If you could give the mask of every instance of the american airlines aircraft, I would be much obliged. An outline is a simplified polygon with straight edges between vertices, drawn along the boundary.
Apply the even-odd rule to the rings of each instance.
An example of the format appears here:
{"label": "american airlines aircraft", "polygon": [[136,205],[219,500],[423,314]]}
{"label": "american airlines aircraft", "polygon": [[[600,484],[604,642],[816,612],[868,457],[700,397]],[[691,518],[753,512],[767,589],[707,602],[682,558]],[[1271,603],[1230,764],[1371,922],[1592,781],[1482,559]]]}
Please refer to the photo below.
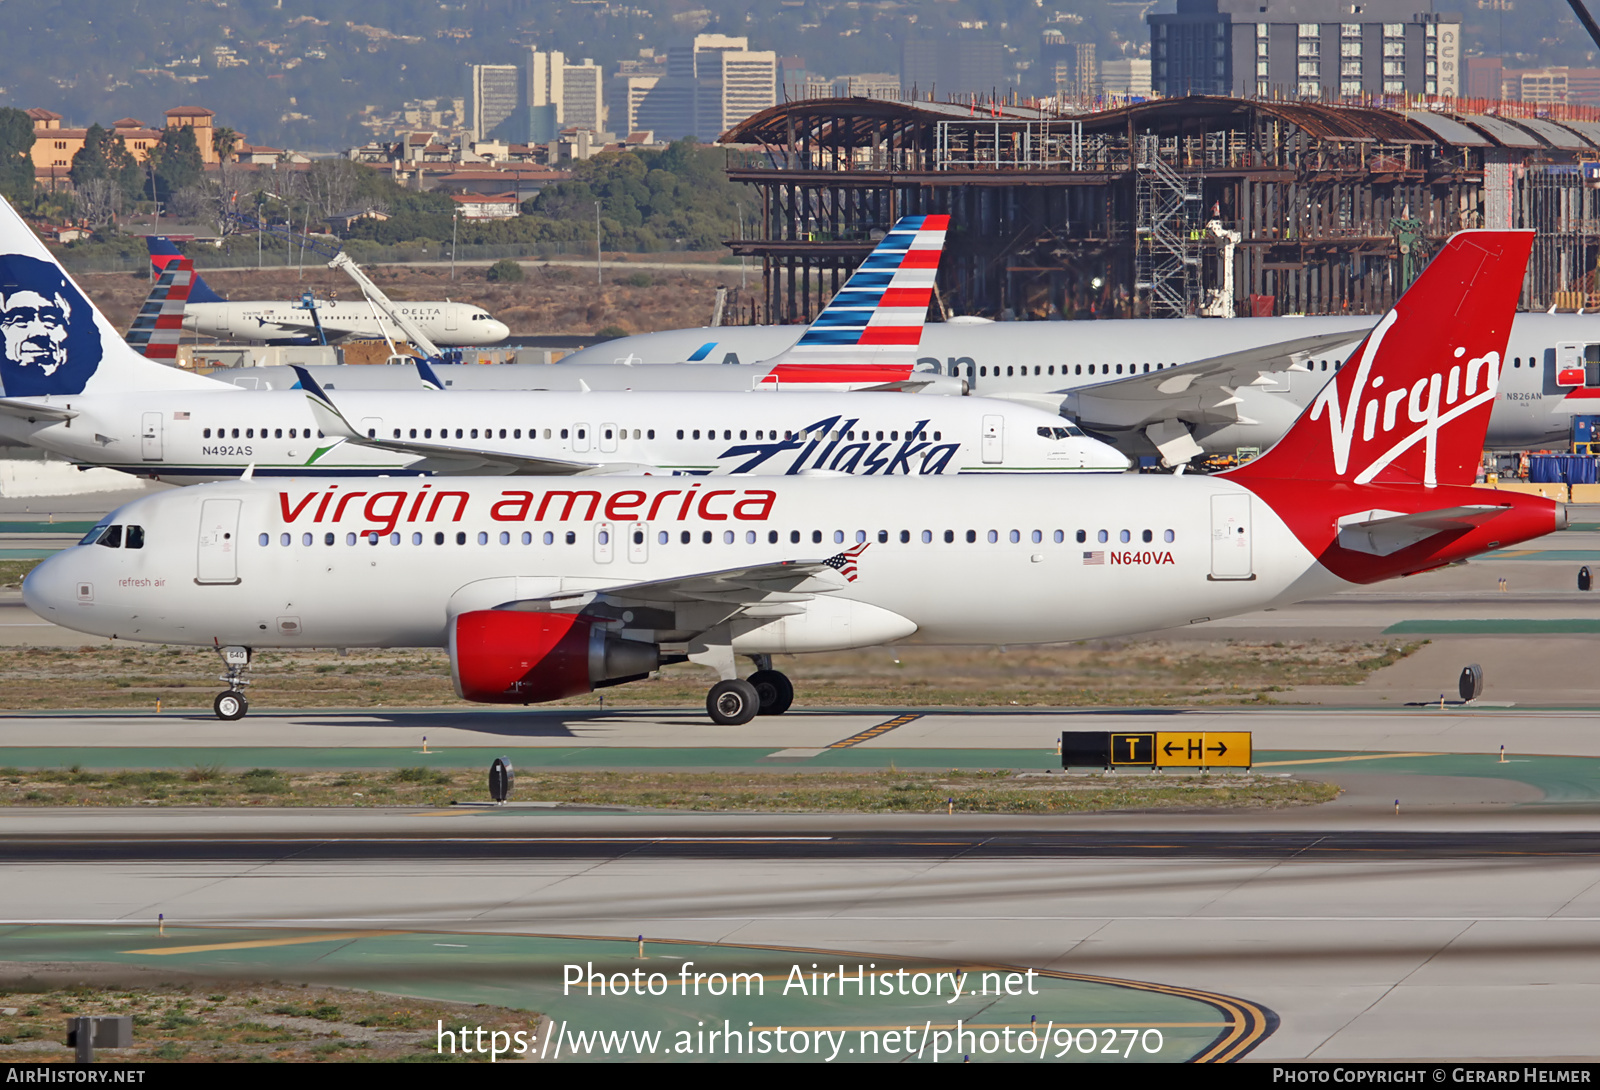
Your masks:
{"label": "american airlines aircraft", "polygon": [[[0,379],[8,396],[24,388],[30,396],[0,398],[0,436],[51,451],[83,465],[108,467],[175,483],[221,480],[242,475],[314,477],[347,475],[676,473],[765,475],[806,472],[919,475],[952,473],[1122,471],[1129,460],[1052,413],[1004,402],[859,393],[812,393],[776,398],[747,393],[633,393],[351,392],[336,403],[307,376],[308,390],[250,393],[137,356],[120,340],[15,216],[0,221],[0,269],[15,298],[59,298],[59,305],[30,310],[30,323],[59,325],[64,366],[48,372],[21,352],[0,358]],[[836,352],[914,352],[923,311],[851,304],[842,298],[818,330],[828,341],[822,349],[797,348],[785,369],[806,371],[837,367]],[[880,257],[883,275],[904,291],[902,279],[929,280],[943,240],[942,229],[901,231]],[[13,328],[8,301],[4,328]]]}
{"label": "american airlines aircraft", "polygon": [[[964,318],[926,325],[916,363],[917,373],[961,379],[973,394],[1023,402],[1065,415],[1131,454],[1161,453],[1169,465],[1185,462],[1201,452],[1231,454],[1242,448],[1265,449],[1278,439],[1374,325],[1370,317],[1279,317],[1242,319],[1141,319],[1069,322],[993,322]],[[1515,316],[1508,360],[1486,439],[1487,450],[1526,450],[1565,444],[1571,436],[1573,412],[1600,412],[1600,315],[1524,313]],[[589,385],[599,388],[590,374],[604,365],[625,364],[628,375],[678,363],[747,364],[777,355],[796,342],[795,326],[693,328],[642,334],[591,346],[562,360],[558,368],[582,367]],[[492,377],[473,375],[467,381],[488,381]]]}
{"label": "american airlines aircraft", "polygon": [[[354,337],[403,339],[404,335],[395,323],[365,301],[331,299],[316,301],[316,319],[304,305],[279,301],[230,301],[211,288],[200,275],[193,276],[182,327],[203,336],[271,344],[322,344],[319,332],[330,343]],[[437,344],[449,346],[479,346],[499,343],[509,337],[509,328],[482,308],[447,300],[397,303],[398,307]],[[150,258],[158,274],[172,261],[182,256],[176,246],[164,236],[147,236]]]}
{"label": "american airlines aircraft", "polygon": [[[936,644],[1052,642],[1132,633],[1268,608],[1454,562],[1563,528],[1566,508],[1543,498],[1471,488],[1533,233],[1478,231],[1455,235],[1280,442],[1259,459],[1219,476],[928,478],[907,482],[858,477],[702,480],[607,479],[529,486],[492,478],[391,482],[239,481],[140,498],[107,516],[80,544],[43,562],[24,581],[24,601],[42,617],[76,630],[117,638],[219,648],[231,680],[213,707],[222,719],[246,713],[241,676],[254,647],[433,646],[448,648],[456,692],[470,701],[531,705],[645,677],[662,664],[690,660],[717,671],[706,705],[715,722],[734,725],[789,708],[794,685],[771,665],[772,654],[857,648],[913,636]],[[756,673],[741,679],[737,657],[753,659]]]}

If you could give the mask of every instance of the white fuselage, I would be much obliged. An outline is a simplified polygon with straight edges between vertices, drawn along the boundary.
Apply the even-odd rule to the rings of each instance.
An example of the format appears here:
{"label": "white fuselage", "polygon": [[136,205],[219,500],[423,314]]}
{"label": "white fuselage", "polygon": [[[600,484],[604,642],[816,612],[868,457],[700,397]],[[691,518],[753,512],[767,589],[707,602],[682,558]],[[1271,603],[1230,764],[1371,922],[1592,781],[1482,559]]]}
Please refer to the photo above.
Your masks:
{"label": "white fuselage", "polygon": [[[710,482],[613,478],[526,482],[479,477],[429,482],[233,482],[159,494],[123,506],[104,521],[140,529],[141,549],[84,545],[58,553],[29,575],[23,596],[39,615],[72,629],[117,638],[204,646],[445,646],[450,616],[511,601],[785,561],[823,560],[862,541],[855,581],[838,580],[798,616],[737,621],[732,646],[740,654],[845,649],[912,635],[932,643],[1049,642],[1133,633],[1242,613],[1337,590],[1346,584],[1320,566],[1266,503],[1220,477],[1103,477],[922,480],[770,478]],[[1221,557],[1213,547],[1213,497],[1240,497],[1245,528]],[[629,631],[629,614],[616,623],[623,638],[654,638]]]}
{"label": "white fuselage", "polygon": [[[975,395],[1028,398],[1029,402],[1054,407],[1096,433],[1113,431],[1071,395],[1172,366],[1321,334],[1359,331],[1349,343],[1314,354],[1305,372],[1283,372],[1260,384],[1237,388],[1239,422],[1197,425],[1193,438],[1210,453],[1231,453],[1241,447],[1266,448],[1276,441],[1348,356],[1376,316],[1189,320],[1145,319],[1067,322],[931,323],[924,328],[917,363],[920,370],[964,379]],[[1571,416],[1560,407],[1567,391],[1556,386],[1556,346],[1561,343],[1600,344],[1600,315],[1524,313],[1516,315],[1486,443],[1489,449],[1526,450],[1564,442],[1571,432]],[[630,364],[615,371],[618,377],[694,358],[706,364],[748,364],[776,355],[796,342],[803,326],[701,328],[642,334],[592,346],[561,360],[557,370],[582,367],[586,384],[595,389],[605,365]],[[470,374],[462,382],[509,381],[511,377]],[[680,365],[681,382],[694,382],[694,372]]]}
{"label": "white fuselage", "polygon": [[[775,475],[814,471],[876,475],[1122,471],[1128,459],[1050,413],[1026,406],[974,398],[915,397],[886,393],[763,395],[752,393],[627,393],[351,391],[339,395],[338,406],[362,434],[534,458],[643,467],[666,473]],[[320,436],[304,392],[287,390],[250,393],[218,383],[171,391],[41,398],[39,403],[69,407],[80,415],[63,422],[0,414],[0,434],[86,465],[110,467],[179,484],[228,479],[252,467],[258,476],[318,476],[501,472],[512,470],[402,453]]]}
{"label": "white fuselage", "polygon": [[[184,329],[209,337],[257,342],[292,341],[302,343],[317,343],[310,311],[290,301],[254,301],[190,302],[185,306]],[[497,343],[509,336],[509,328],[478,306],[448,301],[397,302],[396,307],[436,344],[447,346],[479,346]],[[317,315],[329,343],[353,337],[407,339],[394,320],[366,302],[330,299],[317,301]]]}

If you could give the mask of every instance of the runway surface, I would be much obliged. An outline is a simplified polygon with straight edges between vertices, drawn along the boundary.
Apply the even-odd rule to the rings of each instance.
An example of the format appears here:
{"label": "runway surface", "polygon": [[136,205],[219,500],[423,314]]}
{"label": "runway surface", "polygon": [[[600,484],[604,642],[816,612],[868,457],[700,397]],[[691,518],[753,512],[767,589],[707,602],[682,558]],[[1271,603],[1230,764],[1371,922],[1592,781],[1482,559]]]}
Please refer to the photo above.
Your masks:
{"label": "runway surface", "polygon": [[[506,754],[521,768],[698,768],[785,771],[896,767],[1051,769],[1061,730],[1253,731],[1258,773],[1326,778],[1346,789],[1334,804],[1277,811],[1073,815],[725,815],[577,809],[522,795],[517,806],[408,810],[12,809],[0,815],[0,978],[75,961],[133,971],[312,979],[533,1007],[558,1018],[674,1028],[721,1017],[860,1029],[884,1010],[691,1002],[614,1005],[559,994],[563,963],[676,968],[688,960],[781,974],[791,962],[866,962],[936,971],[1002,965],[1054,974],[1048,996],[943,1007],[919,999],[891,1013],[918,1026],[957,1016],[986,1024],[1161,1027],[1171,1046],[1127,1059],[1543,1059],[1593,1056],[1600,984],[1600,690],[1590,690],[1600,599],[1574,589],[1578,564],[1600,567],[1600,534],[1586,527],[1525,550],[1300,607],[1183,630],[1195,638],[1436,640],[1370,685],[1305,695],[1328,706],[1177,709],[805,709],[735,728],[714,727],[696,710],[541,709],[256,711],[236,724],[201,715],[71,712],[0,715],[0,767],[481,767]],[[1436,705],[1466,661],[1483,661],[1491,681],[1483,706]],[[0,602],[0,641],[83,643],[76,634],[33,632],[15,600]]]}

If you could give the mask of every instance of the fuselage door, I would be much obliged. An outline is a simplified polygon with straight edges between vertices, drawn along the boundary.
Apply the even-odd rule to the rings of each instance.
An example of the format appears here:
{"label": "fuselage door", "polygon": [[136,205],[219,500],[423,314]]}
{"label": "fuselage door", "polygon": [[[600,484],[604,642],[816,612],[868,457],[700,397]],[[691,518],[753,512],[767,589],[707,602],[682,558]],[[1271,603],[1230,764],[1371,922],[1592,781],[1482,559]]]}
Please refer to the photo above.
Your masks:
{"label": "fuselage door", "polygon": [[981,443],[981,459],[984,464],[999,464],[1003,462],[1004,454],[1004,417],[1000,415],[986,415],[983,417]]}
{"label": "fuselage door", "polygon": [[596,562],[604,564],[612,561],[614,553],[614,526],[608,522],[600,522],[595,524],[594,549],[594,558]]}
{"label": "fuselage door", "polygon": [[454,331],[458,329],[458,313],[459,309],[458,305],[447,303],[444,308],[445,327],[447,331]]}
{"label": "fuselage door", "polygon": [[618,449],[617,432],[616,426],[611,423],[602,423],[600,427],[598,447],[601,452],[614,452]]}
{"label": "fuselage door", "polygon": [[577,452],[587,452],[590,448],[591,442],[589,436],[591,426],[586,423],[577,423],[573,426],[572,451]]}
{"label": "fuselage door", "polygon": [[238,529],[241,501],[237,499],[208,499],[203,502],[199,529],[196,583],[229,585],[239,583],[237,560],[239,541]]}
{"label": "fuselage door", "polygon": [[163,461],[163,414],[159,412],[146,412],[142,414],[141,435],[141,453],[144,461]]}
{"label": "fuselage door", "polygon": [[1250,496],[1246,494],[1225,494],[1211,496],[1211,578],[1215,580],[1246,580],[1254,578],[1252,557]]}
{"label": "fuselage door", "polygon": [[383,428],[383,419],[378,417],[363,417],[360,423],[360,431],[369,438],[375,438],[381,435]]}

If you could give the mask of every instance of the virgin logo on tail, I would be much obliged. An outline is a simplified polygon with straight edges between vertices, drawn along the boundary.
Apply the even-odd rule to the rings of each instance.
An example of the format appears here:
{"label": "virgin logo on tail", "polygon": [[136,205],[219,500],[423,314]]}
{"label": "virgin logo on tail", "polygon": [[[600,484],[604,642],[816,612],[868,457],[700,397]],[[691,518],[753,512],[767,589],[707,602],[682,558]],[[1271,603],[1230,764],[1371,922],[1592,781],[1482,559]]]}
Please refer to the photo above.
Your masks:
{"label": "virgin logo on tail", "polygon": [[1425,486],[1472,484],[1478,463],[1532,241],[1532,231],[1463,231],[1446,240],[1419,277],[1337,372],[1287,434],[1268,453],[1228,474],[1239,481],[1267,478],[1298,482]]}
{"label": "virgin logo on tail", "polygon": [[[1353,476],[1355,484],[1367,484],[1404,452],[1420,442],[1424,444],[1423,484],[1437,486],[1437,446],[1440,429],[1478,406],[1491,402],[1497,389],[1501,354],[1493,350],[1451,366],[1446,377],[1436,370],[1410,384],[1384,390],[1385,375],[1371,376],[1374,358],[1380,353],[1385,336],[1398,320],[1397,311],[1390,311],[1373,331],[1362,347],[1356,369],[1349,410],[1342,404],[1338,381],[1328,383],[1312,403],[1309,418],[1314,421],[1327,413],[1335,472],[1341,478],[1347,474],[1353,442],[1359,423],[1362,443],[1385,442],[1399,426],[1402,407],[1406,423],[1419,426],[1401,435]],[[1458,346],[1452,353],[1457,360],[1467,355],[1467,348]]]}

